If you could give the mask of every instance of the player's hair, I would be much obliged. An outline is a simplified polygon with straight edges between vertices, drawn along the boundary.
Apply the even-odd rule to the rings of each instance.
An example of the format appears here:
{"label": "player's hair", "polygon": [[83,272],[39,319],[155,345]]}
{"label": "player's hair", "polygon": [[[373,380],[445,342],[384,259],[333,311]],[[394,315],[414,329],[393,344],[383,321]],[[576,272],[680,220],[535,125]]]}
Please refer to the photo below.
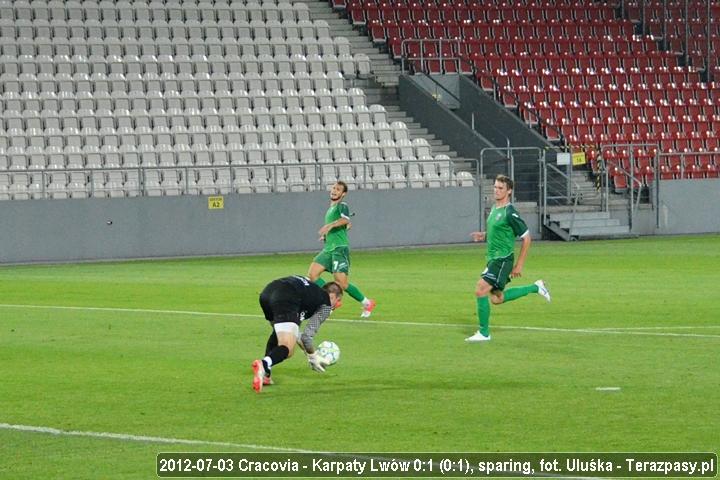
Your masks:
{"label": "player's hair", "polygon": [[500,174],[496,176],[495,181],[498,181],[505,184],[509,190],[513,190],[514,186],[514,184],[513,180],[509,177],[505,175]]}
{"label": "player's hair", "polygon": [[344,193],[348,192],[348,186],[344,181],[340,180],[339,180],[335,183],[343,187],[343,191]]}
{"label": "player's hair", "polygon": [[342,288],[337,282],[331,281],[332,282],[328,282],[322,286],[322,289],[329,293],[333,293],[334,294],[338,297],[342,297],[343,293],[343,289]]}

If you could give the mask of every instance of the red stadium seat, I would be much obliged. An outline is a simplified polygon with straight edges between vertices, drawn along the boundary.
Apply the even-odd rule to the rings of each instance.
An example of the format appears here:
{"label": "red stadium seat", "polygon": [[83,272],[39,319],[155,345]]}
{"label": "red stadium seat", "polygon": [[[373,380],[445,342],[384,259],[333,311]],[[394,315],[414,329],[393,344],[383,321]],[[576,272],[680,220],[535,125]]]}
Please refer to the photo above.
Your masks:
{"label": "red stadium seat", "polygon": [[703,169],[706,178],[720,178],[720,172],[718,166],[712,163],[711,163],[704,166]]}

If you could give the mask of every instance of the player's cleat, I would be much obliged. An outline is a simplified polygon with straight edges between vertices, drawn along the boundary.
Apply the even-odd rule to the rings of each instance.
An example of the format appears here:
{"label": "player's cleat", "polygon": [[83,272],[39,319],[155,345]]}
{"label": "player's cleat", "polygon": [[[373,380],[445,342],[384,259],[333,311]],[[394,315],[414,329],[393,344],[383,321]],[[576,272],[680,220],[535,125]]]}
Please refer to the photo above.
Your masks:
{"label": "player's cleat", "polygon": [[375,309],[376,305],[376,301],[369,299],[369,301],[368,305],[364,306],[361,314],[361,318],[367,318],[371,316],[373,310]]}
{"label": "player's cleat", "polygon": [[545,284],[543,280],[537,280],[537,281],[533,283],[538,286],[538,294],[542,296],[549,302],[551,302],[551,297],[548,289]]}
{"label": "player's cleat", "polygon": [[464,341],[473,343],[489,341],[491,340],[491,336],[490,335],[486,336],[477,331],[474,335],[471,336],[466,338]]}
{"label": "player's cleat", "polygon": [[253,384],[253,388],[256,392],[260,393],[263,387],[265,375],[264,367],[262,361],[258,359],[252,362],[252,368],[254,373]]}
{"label": "player's cleat", "polygon": [[274,383],[271,377],[272,376],[266,375],[263,378],[263,386],[274,385]]}

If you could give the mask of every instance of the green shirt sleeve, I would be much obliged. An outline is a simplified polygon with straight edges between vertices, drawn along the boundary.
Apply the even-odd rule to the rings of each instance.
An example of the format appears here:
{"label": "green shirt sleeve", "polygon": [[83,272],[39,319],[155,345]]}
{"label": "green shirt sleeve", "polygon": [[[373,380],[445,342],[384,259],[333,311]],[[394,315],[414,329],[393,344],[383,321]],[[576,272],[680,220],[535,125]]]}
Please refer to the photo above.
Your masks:
{"label": "green shirt sleeve", "polygon": [[341,202],[338,206],[338,212],[341,218],[344,218],[349,219],[350,217],[350,212],[348,204],[344,202]]}
{"label": "green shirt sleeve", "polygon": [[528,230],[528,228],[524,221],[520,216],[516,209],[512,205],[508,205],[506,212],[507,216],[507,223],[512,229],[516,237],[525,234]]}

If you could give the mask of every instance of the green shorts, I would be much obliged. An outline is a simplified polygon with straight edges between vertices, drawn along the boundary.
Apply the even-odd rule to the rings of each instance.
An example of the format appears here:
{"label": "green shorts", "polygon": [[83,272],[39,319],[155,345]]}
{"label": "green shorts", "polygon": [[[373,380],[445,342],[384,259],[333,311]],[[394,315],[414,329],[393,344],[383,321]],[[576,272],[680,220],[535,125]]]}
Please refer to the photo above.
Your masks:
{"label": "green shorts", "polygon": [[514,263],[514,255],[503,258],[490,260],[482,274],[482,278],[492,286],[494,290],[503,291],[506,285],[511,281],[510,274],[512,271]]}
{"label": "green shorts", "polygon": [[331,273],[337,273],[335,272],[349,274],[350,262],[350,252],[348,247],[337,247],[331,251],[322,251],[314,258],[313,262],[317,263],[323,266],[325,270]]}

